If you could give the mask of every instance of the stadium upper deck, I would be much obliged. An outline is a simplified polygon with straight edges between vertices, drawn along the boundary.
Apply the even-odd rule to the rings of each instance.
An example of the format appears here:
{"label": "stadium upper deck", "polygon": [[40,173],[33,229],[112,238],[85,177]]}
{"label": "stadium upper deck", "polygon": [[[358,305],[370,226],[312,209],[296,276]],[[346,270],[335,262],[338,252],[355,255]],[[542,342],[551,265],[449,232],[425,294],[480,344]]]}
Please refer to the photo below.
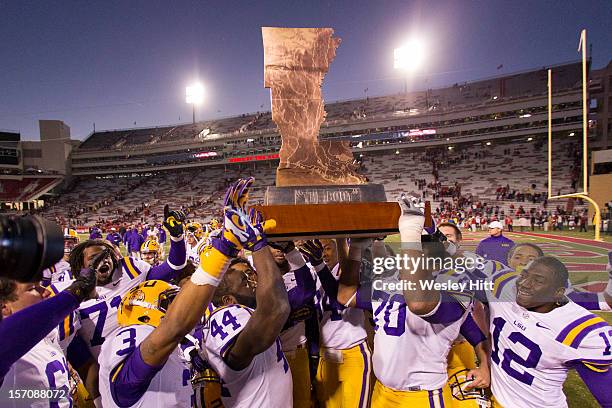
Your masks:
{"label": "stadium upper deck", "polygon": [[[350,139],[353,146],[371,150],[409,147],[413,143],[428,145],[456,143],[534,135],[546,132],[546,69],[542,68],[506,76],[453,85],[445,88],[326,104],[327,118],[321,129],[321,138]],[[280,147],[280,138],[269,111],[222,119],[166,127],[117,130],[92,133],[72,155],[73,175],[97,175],[184,168],[245,161],[274,159]],[[581,67],[578,62],[555,66],[553,80],[555,93],[553,111],[553,124],[555,132],[569,132],[581,129]]]}

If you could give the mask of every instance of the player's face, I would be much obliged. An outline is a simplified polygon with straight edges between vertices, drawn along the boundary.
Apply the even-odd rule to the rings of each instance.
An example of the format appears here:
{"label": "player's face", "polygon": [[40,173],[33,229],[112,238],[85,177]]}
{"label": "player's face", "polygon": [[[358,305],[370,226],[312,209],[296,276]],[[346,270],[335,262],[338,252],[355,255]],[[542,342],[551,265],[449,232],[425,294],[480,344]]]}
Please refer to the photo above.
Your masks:
{"label": "player's face", "polygon": [[251,308],[255,308],[256,304],[255,289],[249,281],[249,279],[243,271],[237,270],[232,267],[230,272],[231,276],[229,277],[233,295],[239,303],[246,306]]}
{"label": "player's face", "polygon": [[490,236],[495,237],[497,237],[501,235],[502,234],[502,230],[499,228],[489,228],[489,232]]}
{"label": "player's face", "polygon": [[325,263],[328,267],[334,267],[338,262],[338,256],[336,242],[333,240],[322,240],[321,242],[323,245],[323,259]]}
{"label": "player's face", "polygon": [[195,235],[191,232],[188,232],[187,235],[187,241],[189,245],[194,246],[197,242]]}
{"label": "player's face", "polygon": [[556,283],[553,271],[541,264],[536,263],[527,268],[522,269],[516,284],[517,290],[516,300],[519,305],[527,309],[532,309],[553,303],[556,301],[560,289]]}
{"label": "player's face", "polygon": [[[103,286],[111,282],[112,278],[113,270],[113,263],[111,258],[107,256],[99,265],[96,271],[97,285],[99,286]],[[84,258],[84,267],[88,268],[95,257],[106,248],[102,246],[93,246],[85,249],[83,254]]]}
{"label": "player's face", "polygon": [[247,284],[252,288],[256,288],[257,286],[257,275],[255,271],[248,264],[244,263],[238,263],[234,265],[233,264],[232,269],[236,270],[244,274],[247,278]]}
{"label": "player's face", "polygon": [[533,248],[529,246],[520,246],[515,249],[512,255],[509,260],[508,265],[510,267],[516,271],[519,271],[523,268],[530,262],[537,258],[539,255],[537,251]]}
{"label": "player's face", "polygon": [[11,312],[7,314],[15,313],[28,307],[40,302],[42,300],[45,289],[35,283],[17,283],[15,293],[17,300],[11,302],[7,302],[7,308]]}
{"label": "player's face", "polygon": [[157,256],[158,254],[154,252],[148,252],[144,253],[141,253],[141,259],[147,263],[152,266],[155,266],[157,263]]}
{"label": "player's face", "polygon": [[64,239],[64,254],[63,259],[64,261],[68,261],[69,256],[72,250],[76,245],[76,244],[75,240],[69,239]]}
{"label": "player's face", "polygon": [[456,233],[455,229],[449,226],[440,226],[439,228],[440,232],[446,236],[447,240],[456,244],[459,243],[460,240]]}
{"label": "player's face", "polygon": [[281,269],[287,267],[288,263],[286,259],[285,255],[282,250],[275,248],[270,247],[274,260],[276,263]]}

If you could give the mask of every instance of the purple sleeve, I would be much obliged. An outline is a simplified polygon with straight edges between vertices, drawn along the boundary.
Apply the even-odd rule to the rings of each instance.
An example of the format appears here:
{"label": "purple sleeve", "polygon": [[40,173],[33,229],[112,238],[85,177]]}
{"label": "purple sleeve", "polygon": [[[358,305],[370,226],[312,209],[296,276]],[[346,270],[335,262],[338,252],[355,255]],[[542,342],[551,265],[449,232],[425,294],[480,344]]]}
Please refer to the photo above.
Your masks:
{"label": "purple sleeve", "polygon": [[440,302],[439,306],[435,312],[428,316],[419,316],[432,324],[450,324],[460,319],[465,312],[464,306],[454,297],[445,291],[440,291]]}
{"label": "purple sleeve", "polygon": [[358,287],[356,295],[356,307],[363,310],[367,310],[371,311],[373,310],[372,303],[372,282],[367,282]]}
{"label": "purple sleeve", "polygon": [[67,292],[62,292],[57,295],[20,311],[0,321],[0,378],[6,374],[11,366],[62,322],[68,315],[78,307],[79,303],[75,296]]}
{"label": "purple sleeve", "polygon": [[482,242],[480,242],[477,246],[475,253],[480,256],[484,256],[484,250]]}
{"label": "purple sleeve", "polygon": [[572,291],[567,293],[567,297],[575,303],[579,305],[588,310],[601,310],[599,303],[599,298],[597,293],[591,292],[582,292]]}
{"label": "purple sleeve", "polygon": [[596,372],[588,368],[583,363],[579,363],[573,366],[585,384],[601,406],[605,408],[609,408],[612,407],[612,394],[610,391],[610,384],[612,384],[612,369],[608,368],[605,372]]}
{"label": "purple sleeve", "polygon": [[169,255],[166,261],[161,264],[150,269],[147,276],[147,280],[155,280],[153,279],[168,281],[172,280],[182,269],[186,263],[186,246],[182,239],[176,242],[171,240]]}
{"label": "purple sleeve", "polygon": [[463,323],[460,328],[460,333],[474,348],[481,342],[486,340],[486,337],[474,320],[471,311],[467,316],[466,320]]}
{"label": "purple sleeve", "polygon": [[164,365],[156,366],[151,366],[144,362],[141,355],[139,346],[121,363],[116,366],[109,374],[109,381],[113,400],[119,407],[128,407],[133,405],[144,395],[148,388],[153,377],[162,369]]}
{"label": "purple sleeve", "polygon": [[297,310],[313,300],[316,290],[316,283],[308,266],[306,264],[294,271],[297,286],[288,291],[289,302],[292,310]]}

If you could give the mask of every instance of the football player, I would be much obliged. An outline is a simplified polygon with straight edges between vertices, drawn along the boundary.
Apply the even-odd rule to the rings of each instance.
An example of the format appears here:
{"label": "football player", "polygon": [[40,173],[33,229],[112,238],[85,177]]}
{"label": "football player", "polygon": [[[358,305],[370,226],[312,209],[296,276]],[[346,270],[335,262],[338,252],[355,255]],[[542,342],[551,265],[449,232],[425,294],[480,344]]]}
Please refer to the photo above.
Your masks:
{"label": "football player", "polygon": [[[451,392],[447,382],[447,355],[452,343],[462,331],[478,345],[482,344],[486,338],[475,324],[468,325],[472,299],[469,295],[447,291],[436,294],[426,294],[416,280],[431,280],[430,271],[417,269],[414,274],[402,270],[384,274],[373,281],[359,285],[359,275],[362,253],[368,242],[352,240],[348,253],[340,253],[341,272],[338,296],[338,301],[348,307],[359,307],[373,311],[376,330],[374,338],[373,369],[377,379],[372,396],[371,407],[392,407],[396,406],[435,407],[452,406]],[[403,251],[413,251],[420,254],[424,216],[405,200],[400,199],[401,214],[399,225]],[[486,353],[483,346],[483,366],[471,371],[472,386],[487,387],[489,377]],[[403,282],[416,282],[415,288],[403,286]],[[476,333],[465,333],[466,329],[476,330]],[[418,213],[417,220],[413,220],[413,211]],[[441,275],[436,280],[449,279]],[[405,252],[409,257],[416,254]]]}
{"label": "football player", "polygon": [[[97,358],[106,336],[117,329],[116,314],[122,297],[132,288],[144,281],[153,279],[169,281],[186,265],[185,248],[183,240],[183,223],[184,215],[180,212],[170,211],[167,205],[164,210],[165,215],[164,226],[168,229],[171,236],[170,252],[167,260],[159,265],[153,267],[144,261],[127,256],[122,258],[115,247],[105,241],[94,240],[80,243],[72,252],[69,260],[73,274],[77,274],[83,268],[89,267],[91,260],[99,254],[104,252],[104,259],[96,269],[97,284],[96,288],[97,296],[81,305],[76,316],[70,316],[64,324],[60,325],[60,338],[68,338],[77,331],[90,349],[92,355]],[[61,290],[62,286],[58,284],[50,286],[50,290],[54,292]]]}
{"label": "football player", "polygon": [[0,307],[3,319],[0,323],[0,393],[4,398],[9,396],[9,390],[50,390],[56,392],[55,396],[41,395],[38,401],[23,399],[7,399],[2,402],[3,406],[23,407],[38,406],[72,407],[69,367],[59,342],[58,324],[67,315],[77,308],[80,302],[88,298],[95,287],[95,275],[93,270],[81,272],[80,276],[63,292],[49,299],[42,300],[47,294],[44,288],[35,283],[21,283],[0,277]]}
{"label": "football player", "polygon": [[92,240],[102,239],[102,233],[101,229],[96,226],[95,226],[91,228],[90,233],[89,239]]}
{"label": "football player", "polygon": [[143,243],[140,249],[140,259],[152,266],[152,267],[158,265],[162,257],[160,253],[160,249],[161,247],[157,241],[153,239],[149,239]]}
{"label": "football player", "polygon": [[491,388],[496,401],[503,406],[539,407],[544,406],[568,407],[562,387],[569,369],[574,367],[594,396],[602,406],[612,406],[612,399],[608,388],[612,380],[611,357],[612,328],[602,319],[566,298],[565,293],[568,274],[566,267],[556,258],[545,256],[534,260],[517,275],[513,275],[503,286],[487,293],[491,315],[492,349],[492,379]]}
{"label": "football player", "polygon": [[197,266],[199,264],[199,260],[198,249],[203,249],[200,245],[204,236],[204,232],[200,223],[196,222],[189,222],[186,226],[186,243],[187,259],[195,265]]}
{"label": "football player", "polygon": [[268,246],[261,217],[258,213],[251,213],[248,221],[246,215],[246,193],[240,193],[252,184],[251,177],[234,186],[226,196],[226,200],[237,204],[237,211],[242,215],[231,217],[244,225],[245,232],[239,235],[249,239],[244,247],[251,251],[258,278],[256,290],[244,272],[239,270],[228,271],[214,294],[213,303],[218,306],[209,316],[202,331],[203,349],[202,354],[221,378],[223,403],[225,407],[292,407],[292,381],[289,366],[283,354],[278,336],[290,312],[289,300],[281,275]]}
{"label": "football player", "polygon": [[[521,270],[520,275],[508,268],[495,272],[494,268],[465,271],[472,280],[489,279],[494,283],[493,290],[481,291],[488,303],[490,314],[490,330],[492,334],[491,369],[491,389],[498,405],[509,407],[540,407],[545,406],[568,407],[562,387],[570,368],[575,368],[601,406],[612,406],[612,399],[607,389],[612,380],[612,371],[609,367],[612,363],[612,328],[601,318],[592,314],[577,304],[568,300],[565,294],[568,277],[567,268],[554,257],[544,256],[535,259]],[[421,228],[423,218],[414,213],[406,223],[415,235]]]}
{"label": "football player", "polygon": [[105,407],[119,406],[123,407],[182,406],[190,405],[191,391],[189,385],[190,374],[176,357],[181,342],[200,320],[217,286],[225,281],[223,277],[229,265],[231,258],[236,256],[239,250],[251,243],[251,248],[255,253],[267,250],[263,233],[263,225],[253,226],[239,212],[245,204],[241,196],[247,194],[250,183],[241,180],[234,186],[241,191],[226,208],[222,234],[212,239],[210,244],[201,253],[200,266],[188,281],[184,283],[177,296],[178,289],[160,281],[148,281],[131,290],[122,300],[119,313],[119,323],[122,327],[111,341],[104,343],[100,373],[102,400]]}
{"label": "football player", "polygon": [[[606,290],[603,292],[578,291],[573,288],[569,280],[567,284],[566,296],[572,301],[589,310],[597,310],[608,311],[612,310],[612,250],[608,254],[608,262],[606,266],[608,273],[608,284]],[[544,255],[543,251],[536,244],[526,243],[521,243],[512,248],[508,255],[509,259],[509,265],[518,275],[527,264],[535,259]]]}
{"label": "football player", "polygon": [[336,242],[331,240],[306,242],[300,249],[318,275],[316,301],[320,324],[319,337],[320,355],[315,382],[315,388],[320,407],[368,407],[370,399],[371,353],[366,340],[365,319],[363,310],[345,307],[337,302],[337,282],[340,272]]}
{"label": "football player", "polygon": [[79,238],[77,233],[74,229],[68,228],[64,228],[63,232],[64,234],[64,256],[60,261],[51,267],[44,270],[41,285],[45,287],[50,285],[51,283],[62,282],[65,280],[72,280],[72,275],[70,266],[68,262],[70,253],[79,242]]}
{"label": "football player", "polygon": [[311,388],[310,367],[305,320],[313,316],[315,311],[314,300],[316,289],[315,278],[300,252],[292,241],[272,244],[272,255],[282,275],[288,295],[291,308],[291,314],[280,335],[282,350],[289,364],[293,381],[293,401],[294,407],[301,407],[308,408],[311,404]]}
{"label": "football player", "polygon": [[[474,350],[475,341],[472,339],[467,339],[461,334],[453,343],[450,351],[448,355],[448,362],[447,369],[449,380],[449,384],[453,397],[453,408],[478,408],[480,403],[484,398],[482,391],[478,389],[472,389],[466,385],[471,382],[471,375],[470,370],[476,369],[477,356]],[[438,225],[438,229],[446,238],[451,243],[456,247],[454,256],[476,258],[475,254],[461,250],[462,236],[461,230],[456,224],[450,223],[442,223]],[[478,327],[484,332],[488,332],[488,322],[482,303],[475,301],[472,313],[474,321],[478,323]],[[475,330],[468,330],[466,333],[475,332]]]}

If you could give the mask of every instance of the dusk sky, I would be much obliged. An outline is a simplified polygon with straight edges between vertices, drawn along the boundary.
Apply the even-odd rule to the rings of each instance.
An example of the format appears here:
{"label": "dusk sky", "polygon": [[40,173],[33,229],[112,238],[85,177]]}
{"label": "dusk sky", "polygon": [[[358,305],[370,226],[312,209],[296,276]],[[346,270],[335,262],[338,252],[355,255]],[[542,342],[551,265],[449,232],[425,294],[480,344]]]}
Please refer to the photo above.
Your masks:
{"label": "dusk sky", "polygon": [[197,114],[199,120],[270,109],[269,91],[263,87],[262,26],[307,27],[331,27],[342,41],[322,87],[326,102],[363,97],[366,87],[369,96],[397,93],[403,90],[403,75],[393,69],[393,49],[417,34],[427,45],[426,63],[410,86],[414,89],[431,88],[580,59],[577,49],[580,30],[586,27],[595,69],[607,65],[612,57],[612,4],[611,0],[497,1],[339,1],[228,1],[50,1],[0,0],[0,129],[20,131],[23,140],[38,140],[38,119],[59,119],[70,125],[73,139],[83,139],[91,133],[95,121],[96,130],[165,125],[191,121],[191,107],[184,102],[185,86],[197,79],[206,87],[206,99]]}

